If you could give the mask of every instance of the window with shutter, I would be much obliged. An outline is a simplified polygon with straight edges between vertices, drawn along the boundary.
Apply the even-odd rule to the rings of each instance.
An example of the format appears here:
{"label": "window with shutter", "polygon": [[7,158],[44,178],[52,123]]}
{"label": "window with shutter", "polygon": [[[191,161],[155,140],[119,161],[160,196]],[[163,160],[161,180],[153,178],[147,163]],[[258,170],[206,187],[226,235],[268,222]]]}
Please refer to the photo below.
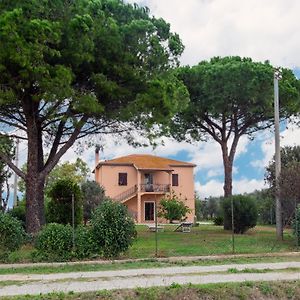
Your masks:
{"label": "window with shutter", "polygon": [[172,186],[178,186],[179,184],[178,178],[178,174],[172,174]]}
{"label": "window with shutter", "polygon": [[118,182],[120,186],[127,186],[127,173],[119,173],[119,178]]}

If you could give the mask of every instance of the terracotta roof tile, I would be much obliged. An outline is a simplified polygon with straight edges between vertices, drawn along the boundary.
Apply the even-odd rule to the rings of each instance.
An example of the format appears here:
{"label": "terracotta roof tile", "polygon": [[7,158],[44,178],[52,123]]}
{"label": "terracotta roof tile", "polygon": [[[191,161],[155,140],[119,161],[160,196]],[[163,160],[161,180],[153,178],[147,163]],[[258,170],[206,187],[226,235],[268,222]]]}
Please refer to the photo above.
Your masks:
{"label": "terracotta roof tile", "polygon": [[160,157],[152,155],[140,154],[135,154],[131,155],[125,156],[110,160],[103,161],[99,162],[98,167],[102,165],[133,165],[139,169],[156,169],[171,170],[173,166],[174,167],[176,166],[191,167],[195,167],[196,165],[194,164],[176,160]]}

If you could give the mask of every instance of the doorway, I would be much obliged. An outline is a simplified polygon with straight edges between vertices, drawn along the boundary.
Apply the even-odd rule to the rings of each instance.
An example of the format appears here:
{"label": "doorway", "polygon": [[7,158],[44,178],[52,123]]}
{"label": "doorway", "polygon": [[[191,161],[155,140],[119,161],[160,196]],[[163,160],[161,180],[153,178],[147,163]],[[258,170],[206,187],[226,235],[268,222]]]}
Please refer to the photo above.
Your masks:
{"label": "doorway", "polygon": [[151,173],[145,173],[144,177],[145,189],[146,192],[153,192],[153,174]]}
{"label": "doorway", "polygon": [[155,202],[145,202],[144,210],[145,214],[145,221],[154,221],[155,217]]}

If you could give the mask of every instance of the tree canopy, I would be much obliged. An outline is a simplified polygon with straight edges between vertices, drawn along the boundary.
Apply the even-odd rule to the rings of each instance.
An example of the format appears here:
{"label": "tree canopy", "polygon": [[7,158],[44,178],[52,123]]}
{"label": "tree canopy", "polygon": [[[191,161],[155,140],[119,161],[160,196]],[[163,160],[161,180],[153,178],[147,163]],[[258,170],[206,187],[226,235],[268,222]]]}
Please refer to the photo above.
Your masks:
{"label": "tree canopy", "polygon": [[[230,57],[216,57],[208,61],[204,61],[193,67],[181,67],[177,72],[177,77],[183,81],[190,93],[190,102],[186,110],[178,114],[174,121],[171,133],[178,139],[187,139],[198,140],[212,138],[221,146],[224,168],[224,197],[232,195],[232,170],[235,153],[241,136],[246,135],[252,137],[255,132],[272,126],[274,113],[273,108],[273,67],[268,63],[253,62],[250,58]],[[293,74],[291,70],[283,69],[282,79],[280,85],[281,118],[288,117],[299,111],[300,97],[300,84]]]}
{"label": "tree canopy", "polygon": [[44,209],[43,190],[46,176],[54,167],[62,156],[78,139],[95,134],[124,133],[130,142],[134,142],[130,134],[130,129],[145,129],[154,124],[164,122],[178,109],[182,108],[187,100],[186,88],[168,71],[178,65],[178,58],[184,49],[178,34],[170,32],[170,25],[163,20],[149,16],[149,9],[136,5],[126,4],[120,0],[81,0],[67,1],[62,0],[28,1],[0,1],[0,129],[7,133],[16,129],[12,135],[28,142],[27,172],[16,167],[4,153],[0,151],[0,156],[26,183],[26,194],[27,232],[36,233],[44,222]]}

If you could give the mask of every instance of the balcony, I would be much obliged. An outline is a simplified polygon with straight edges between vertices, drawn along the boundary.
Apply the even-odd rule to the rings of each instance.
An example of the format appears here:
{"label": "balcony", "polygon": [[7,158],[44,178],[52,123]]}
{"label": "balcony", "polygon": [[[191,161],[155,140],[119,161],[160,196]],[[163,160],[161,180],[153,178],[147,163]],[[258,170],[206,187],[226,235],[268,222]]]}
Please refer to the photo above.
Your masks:
{"label": "balcony", "polygon": [[115,200],[116,201],[121,202],[126,201],[137,195],[137,192],[146,193],[161,193],[159,194],[170,192],[170,184],[141,184],[140,186],[140,190],[138,190],[138,186],[136,185],[133,186],[125,191],[114,197],[111,198]]}
{"label": "balcony", "polygon": [[140,187],[140,192],[161,193],[165,193],[170,192],[170,184],[141,184]]}

